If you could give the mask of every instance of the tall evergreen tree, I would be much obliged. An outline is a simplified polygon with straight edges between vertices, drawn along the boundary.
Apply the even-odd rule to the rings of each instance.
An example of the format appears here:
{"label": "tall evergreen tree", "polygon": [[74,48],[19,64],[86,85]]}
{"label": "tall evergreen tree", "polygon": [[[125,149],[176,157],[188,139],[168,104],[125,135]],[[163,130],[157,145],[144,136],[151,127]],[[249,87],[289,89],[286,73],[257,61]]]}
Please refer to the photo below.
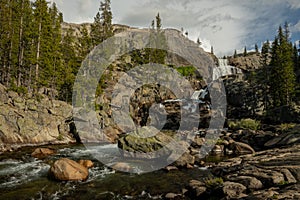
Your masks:
{"label": "tall evergreen tree", "polygon": [[35,53],[35,69],[34,84],[34,88],[36,92],[40,86],[40,80],[44,85],[46,80],[40,79],[40,76],[41,66],[45,67],[50,65],[48,53],[50,52],[50,48],[49,50],[51,38],[52,33],[51,20],[50,16],[48,12],[48,6],[46,0],[37,0],[34,4],[34,35],[33,33],[34,38],[35,48],[36,48]]}
{"label": "tall evergreen tree", "polygon": [[73,30],[69,29],[66,34],[63,38],[62,43],[63,49],[62,47],[63,65],[64,66],[61,80],[59,82],[59,99],[63,100],[67,102],[71,102],[72,100],[72,88],[74,83],[75,77],[77,73],[81,63],[81,59],[79,59],[77,55],[75,50],[76,44],[74,36],[72,35],[73,31]]}
{"label": "tall evergreen tree", "polygon": [[111,8],[110,6],[111,4],[110,0],[104,0],[104,2],[100,2],[100,6],[99,10],[94,18],[94,23],[92,24],[91,31],[91,36],[93,43],[94,46],[98,45],[100,43],[110,37],[113,36],[112,15]]}
{"label": "tall evergreen tree", "polygon": [[263,44],[261,52],[262,56],[261,62],[262,68],[262,73],[263,75],[259,81],[262,85],[263,91],[263,95],[264,109],[267,110],[270,103],[269,100],[269,88],[270,70],[269,64],[270,60],[270,42],[268,41]]}
{"label": "tall evergreen tree", "polygon": [[91,31],[90,35],[92,39],[93,45],[95,46],[101,43],[102,42],[101,29],[102,29],[101,22],[100,12],[97,12],[96,16],[94,17],[94,21],[92,25],[91,26]]}
{"label": "tall evergreen tree", "polygon": [[244,50],[243,56],[245,56],[243,57],[247,56],[247,49],[245,45]]}
{"label": "tall evergreen tree", "polygon": [[17,86],[20,87],[22,86],[20,85],[27,86],[28,82],[27,81],[29,68],[31,63],[32,58],[31,56],[30,47],[32,44],[31,36],[32,32],[32,28],[31,30],[33,20],[31,4],[29,0],[18,0],[21,6],[18,17],[19,28],[18,29],[19,36],[18,41],[19,42],[18,47],[18,51],[17,78],[16,76],[17,82]]}
{"label": "tall evergreen tree", "polygon": [[296,42],[293,47],[293,61],[295,73],[298,69],[299,71],[299,59],[298,50],[296,44]]}
{"label": "tall evergreen tree", "polygon": [[287,24],[286,25],[284,31],[280,25],[278,31],[278,35],[273,42],[272,51],[271,69],[270,86],[271,96],[272,94],[273,107],[276,107],[286,105],[290,105],[292,98],[294,94],[295,84],[295,78],[293,60],[293,49],[291,44],[289,41],[289,32]]}
{"label": "tall evergreen tree", "polygon": [[234,53],[233,57],[236,58],[237,56],[237,50],[235,50]]}
{"label": "tall evergreen tree", "polygon": [[259,45],[255,44],[255,51],[257,55],[259,52],[258,46]]}
{"label": "tall evergreen tree", "polygon": [[53,3],[49,9],[49,13],[51,18],[52,34],[51,51],[51,55],[50,60],[51,64],[46,72],[48,74],[48,78],[49,82],[47,86],[53,89],[57,90],[58,88],[58,82],[61,81],[64,72],[63,65],[63,60],[61,41],[62,41],[61,24],[63,22],[63,18],[62,13],[59,12],[57,8],[55,3]]}

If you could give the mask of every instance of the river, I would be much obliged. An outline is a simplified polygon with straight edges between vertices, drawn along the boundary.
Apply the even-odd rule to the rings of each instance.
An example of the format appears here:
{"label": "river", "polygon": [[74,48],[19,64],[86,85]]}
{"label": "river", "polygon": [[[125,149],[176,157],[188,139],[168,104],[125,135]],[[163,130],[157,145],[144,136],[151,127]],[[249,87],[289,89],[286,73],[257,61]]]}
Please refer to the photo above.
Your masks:
{"label": "river", "polygon": [[[93,151],[84,147],[83,145],[55,145],[53,146],[46,146],[57,150],[57,154],[48,157],[48,158],[41,160],[31,157],[31,153],[35,148],[32,147],[22,148],[14,152],[9,152],[0,154],[0,188],[1,192],[0,199],[81,199],[85,200],[96,199],[162,199],[168,192],[177,193],[181,193],[182,189],[185,188],[190,180],[206,178],[210,175],[209,171],[204,168],[196,167],[193,169],[184,169],[167,172],[165,169],[143,174],[132,174],[115,171],[105,166],[99,161],[93,157]],[[70,158],[74,160],[85,159],[93,160],[95,167],[89,169],[89,179],[83,182],[59,182],[49,179],[47,176],[51,163],[62,157]],[[114,146],[109,145],[102,147],[104,151],[109,150]]]}

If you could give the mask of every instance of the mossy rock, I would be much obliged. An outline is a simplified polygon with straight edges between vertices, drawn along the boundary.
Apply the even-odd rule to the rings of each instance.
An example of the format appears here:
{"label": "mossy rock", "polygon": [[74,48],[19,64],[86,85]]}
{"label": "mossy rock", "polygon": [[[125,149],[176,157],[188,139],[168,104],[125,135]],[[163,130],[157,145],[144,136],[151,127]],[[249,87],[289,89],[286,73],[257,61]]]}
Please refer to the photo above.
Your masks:
{"label": "mossy rock", "polygon": [[[135,153],[154,153],[160,150],[161,150],[172,141],[172,137],[169,136],[161,132],[154,127],[141,127],[143,128],[139,128],[135,131],[131,132],[118,140],[118,147],[123,150],[128,152]],[[165,151],[159,153],[162,154],[169,154],[168,150],[167,148],[167,152]]]}

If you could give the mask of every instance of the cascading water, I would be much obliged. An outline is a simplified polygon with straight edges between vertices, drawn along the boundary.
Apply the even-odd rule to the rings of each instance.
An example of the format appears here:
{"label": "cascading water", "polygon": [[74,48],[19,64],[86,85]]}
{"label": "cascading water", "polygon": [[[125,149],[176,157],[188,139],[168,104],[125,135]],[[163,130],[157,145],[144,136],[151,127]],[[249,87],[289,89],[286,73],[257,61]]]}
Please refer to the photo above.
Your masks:
{"label": "cascading water", "polygon": [[241,69],[228,65],[228,60],[226,59],[218,59],[219,66],[215,68],[214,67],[213,74],[213,80],[216,80],[220,78],[221,77],[228,76],[232,75],[241,74],[243,73]]}

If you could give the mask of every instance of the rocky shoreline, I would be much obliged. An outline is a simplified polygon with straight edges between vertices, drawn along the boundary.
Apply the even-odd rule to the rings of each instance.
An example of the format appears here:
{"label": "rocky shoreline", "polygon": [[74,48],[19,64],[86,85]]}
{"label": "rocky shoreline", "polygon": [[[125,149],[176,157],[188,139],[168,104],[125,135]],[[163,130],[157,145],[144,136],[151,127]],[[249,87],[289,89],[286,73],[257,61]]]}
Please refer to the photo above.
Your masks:
{"label": "rocky shoreline", "polygon": [[[209,168],[216,178],[212,178],[211,182],[216,182],[213,188],[205,182],[198,180],[191,180],[189,186],[189,195],[195,198],[203,198],[207,197],[212,193],[217,193],[220,195],[220,199],[260,199],[300,199],[300,168],[299,164],[300,158],[300,145],[299,144],[289,147],[272,149],[238,157],[227,160]],[[222,180],[221,182],[217,182],[217,180]]]}
{"label": "rocky shoreline", "polygon": [[[300,157],[300,136],[299,125],[293,127],[283,131],[278,127],[274,128],[274,132],[259,130],[245,130],[223,131],[215,146],[212,151],[212,154],[223,156],[227,154],[234,158],[226,159],[220,163],[214,162],[205,162],[204,159],[199,158],[199,154],[201,147],[205,142],[205,137],[197,135],[186,152],[177,161],[165,168],[166,171],[181,170],[197,167],[206,167],[212,173],[212,177],[208,179],[195,179],[191,180],[188,186],[182,190],[183,192],[179,194],[172,193],[166,194],[165,199],[207,199],[211,197],[221,199],[300,199],[300,169],[299,165]],[[136,140],[133,146],[129,138],[124,137],[119,142],[119,147],[132,152],[138,145]],[[148,151],[155,150],[155,145],[152,150],[148,145]],[[130,154],[125,155],[130,157]]]}

